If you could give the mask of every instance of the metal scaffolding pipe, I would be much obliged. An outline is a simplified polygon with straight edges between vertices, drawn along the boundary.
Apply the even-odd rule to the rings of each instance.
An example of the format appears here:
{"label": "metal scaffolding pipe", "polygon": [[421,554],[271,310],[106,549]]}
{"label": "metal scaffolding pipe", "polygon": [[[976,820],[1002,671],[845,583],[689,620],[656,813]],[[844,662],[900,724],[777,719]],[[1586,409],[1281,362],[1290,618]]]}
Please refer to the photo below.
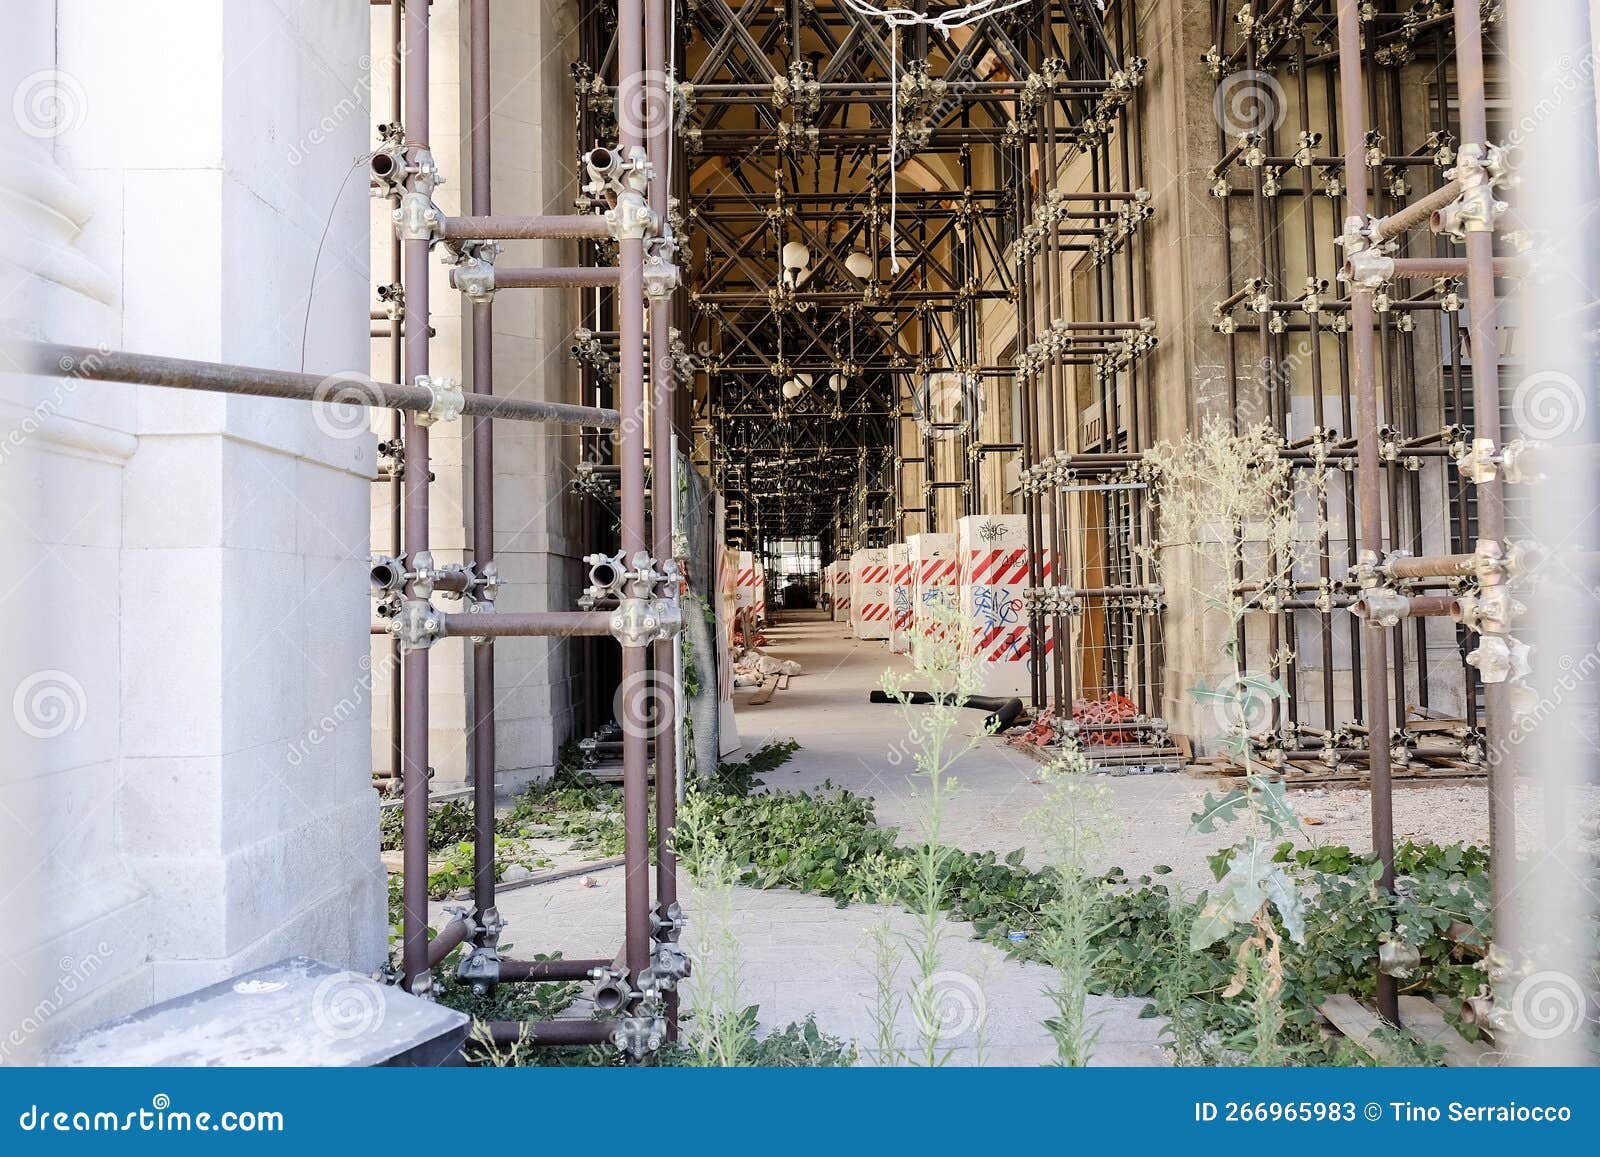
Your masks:
{"label": "metal scaffolding pipe", "polygon": [[[402,744],[403,770],[402,980],[408,990],[425,995],[432,990],[428,945],[429,758],[429,650],[415,649],[403,653],[402,670],[404,701]],[[429,428],[408,411],[404,428],[404,521],[406,556],[414,560],[429,549]],[[429,374],[429,242],[407,239],[402,242],[407,317],[417,324],[408,327],[404,339],[405,374],[413,382]],[[429,5],[415,2],[404,4],[406,65],[405,72],[405,120],[412,141],[425,148],[429,133]],[[419,598],[414,582],[408,580],[406,598]]]}
{"label": "metal scaffolding pipe", "polygon": [[[473,687],[471,743],[474,827],[473,894],[477,925],[485,929],[498,923],[495,901],[495,805],[497,764],[494,636],[484,635],[482,644],[472,649]],[[470,207],[475,216],[488,216],[492,209],[490,45],[490,0],[471,0],[469,12],[469,103]],[[473,418],[471,427],[472,481],[472,548],[475,573],[485,575],[495,556],[493,427],[487,419]],[[470,304],[472,384],[475,395],[493,395],[493,305],[489,300]]]}
{"label": "metal scaffolding pipe", "polygon": [[598,214],[519,216],[489,215],[444,218],[440,227],[440,238],[445,241],[506,240],[608,239],[610,235],[606,221]]}
{"label": "metal scaffolding pipe", "polygon": [[[1381,438],[1374,341],[1374,307],[1371,290],[1351,284],[1350,349],[1355,399],[1355,430],[1358,446],[1358,532],[1362,559],[1375,565],[1384,553],[1382,501]],[[1370,753],[1372,842],[1382,867],[1380,886],[1392,895],[1395,881],[1390,747],[1387,742],[1390,726],[1388,635],[1384,629],[1367,630],[1362,651],[1365,666],[1366,722],[1374,738]],[[1359,0],[1337,0],[1339,91],[1347,184],[1347,208],[1355,228],[1361,228],[1368,216],[1365,158],[1366,116]],[[1379,971],[1376,978],[1376,1001],[1379,1013],[1393,1024],[1399,1024],[1398,993],[1394,978]]]}
{"label": "metal scaffolding pipe", "polygon": [[579,981],[589,979],[593,973],[613,967],[615,959],[574,959],[558,958],[536,961],[527,961],[503,958],[499,964],[499,980],[507,982]]}
{"label": "metal scaffolding pipe", "polygon": [[[1513,905],[1509,901],[1516,887],[1515,770],[1508,738],[1513,735],[1513,714],[1509,681],[1484,681],[1489,743],[1485,746],[1489,791],[1489,838],[1491,853],[1491,901],[1497,939],[1510,944],[1515,937]],[[1502,444],[1493,220],[1483,228],[1469,228],[1466,234],[1467,288],[1471,305],[1468,322],[1472,354],[1473,419],[1476,438],[1499,450]],[[1463,144],[1489,147],[1480,5],[1473,0],[1455,0],[1456,74]],[[1503,481],[1497,476],[1477,484],[1478,554],[1497,555],[1505,544],[1507,519]]]}
{"label": "metal scaffolding pipe", "polygon": [[[620,345],[618,388],[619,410],[630,418],[620,429],[618,454],[621,465],[621,548],[627,560],[649,550],[645,532],[645,453],[649,438],[645,429],[644,344],[645,303],[643,277],[644,238],[624,236],[618,241],[620,277],[616,308]],[[625,930],[624,960],[630,979],[636,981],[650,963],[650,885],[648,855],[648,751],[646,734],[639,728],[624,729],[623,809],[625,841],[624,886]],[[621,109],[644,108],[646,76],[642,37],[644,18],[642,0],[619,0],[617,12],[617,69]],[[637,695],[649,679],[646,648],[631,645],[622,651],[622,685]],[[646,144],[638,116],[619,117],[619,146],[624,156]]]}
{"label": "metal scaffolding pipe", "polygon": [[537,1046],[592,1045],[610,1042],[615,1027],[614,1022],[607,1020],[587,1020],[574,1018],[542,1021],[512,1021],[498,1020],[485,1022],[485,1031],[495,1045],[513,1045],[524,1044]]}
{"label": "metal scaffolding pipe", "polygon": [[[374,381],[366,373],[313,374],[41,342],[23,342],[16,346],[25,353],[24,370],[41,374],[60,374],[81,379],[323,403],[397,409],[411,414],[425,413],[434,407],[435,395],[427,387]],[[467,394],[461,405],[462,415],[513,421],[549,422],[609,429],[617,428],[621,420],[617,410]],[[407,349],[427,344],[426,329],[421,334],[406,333]],[[408,308],[415,312],[419,309],[413,300]]]}
{"label": "metal scaffolding pipe", "polygon": [[617,286],[619,279],[619,270],[614,266],[586,266],[582,267],[497,268],[495,272],[495,289],[554,288],[607,288]]}
{"label": "metal scaffolding pipe", "polygon": [[[670,337],[670,297],[653,297],[650,303],[650,436],[653,482],[651,487],[652,553],[663,564],[674,557],[674,501],[677,495],[673,418],[677,389]],[[677,858],[675,852],[680,685],[677,674],[679,640],[671,636],[654,644],[655,698],[664,706],[655,728],[656,874],[656,915],[668,919],[677,904]],[[677,34],[668,24],[666,0],[649,0],[645,14],[646,83],[652,89],[642,107],[653,111],[648,124],[648,150],[654,175],[650,188],[650,205],[664,233],[668,230],[669,190],[666,178],[672,167],[670,131],[673,100],[667,89],[668,36]],[[678,1004],[676,989],[667,992],[668,1039],[676,1039]],[[624,704],[624,715],[638,726],[638,694],[633,704]]]}
{"label": "metal scaffolding pipe", "polygon": [[1377,220],[1370,229],[1369,236],[1372,243],[1377,244],[1400,237],[1411,230],[1429,222],[1436,212],[1450,205],[1462,192],[1460,181],[1450,181],[1445,185],[1390,216]]}
{"label": "metal scaffolding pipe", "polygon": [[606,612],[557,611],[518,613],[460,613],[439,615],[440,637],[478,637],[491,639],[501,637],[562,637],[601,636],[610,635],[610,614]]}
{"label": "metal scaffolding pipe", "polygon": [[470,925],[457,917],[445,925],[428,944],[428,968],[435,967],[441,962],[456,948],[467,941],[471,933]]}

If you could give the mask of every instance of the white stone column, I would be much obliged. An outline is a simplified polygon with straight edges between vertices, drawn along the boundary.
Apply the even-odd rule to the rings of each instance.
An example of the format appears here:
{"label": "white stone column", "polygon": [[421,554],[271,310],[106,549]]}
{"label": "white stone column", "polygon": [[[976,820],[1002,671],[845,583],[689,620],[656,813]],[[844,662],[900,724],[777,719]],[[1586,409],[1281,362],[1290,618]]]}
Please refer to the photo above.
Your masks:
{"label": "white stone column", "polygon": [[[72,376],[5,380],[6,425],[19,429],[17,406],[50,419],[2,468],[5,498],[24,513],[16,583],[1,594],[10,621],[26,623],[30,644],[6,656],[5,695],[42,671],[65,718],[14,719],[40,825],[30,842],[40,918],[8,927],[6,950],[49,961],[99,959],[92,981],[55,1000],[41,1040],[287,955],[304,954],[367,970],[383,959],[385,890],[377,853],[375,800],[368,784],[366,506],[374,453],[370,432],[307,405],[76,381]],[[6,209],[33,214],[35,259],[22,265],[34,332],[59,340],[209,360],[332,372],[363,367],[367,271],[364,174],[339,187],[366,144],[366,12],[324,4],[287,10],[246,0],[105,4],[66,0],[33,7],[7,37],[26,46],[30,73],[6,79],[5,96],[40,67],[58,71],[54,118],[23,151],[43,168],[13,165],[15,133],[4,141]],[[313,294],[312,259],[328,228]],[[8,251],[7,283],[17,280],[18,256]]]}

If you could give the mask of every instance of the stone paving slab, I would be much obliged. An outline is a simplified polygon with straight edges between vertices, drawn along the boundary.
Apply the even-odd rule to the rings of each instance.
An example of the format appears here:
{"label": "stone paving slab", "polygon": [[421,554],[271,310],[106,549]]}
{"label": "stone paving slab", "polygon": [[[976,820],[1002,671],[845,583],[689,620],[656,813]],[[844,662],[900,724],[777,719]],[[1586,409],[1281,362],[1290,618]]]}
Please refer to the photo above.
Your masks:
{"label": "stone paving slab", "polygon": [[[833,900],[784,890],[737,887],[731,925],[741,943],[741,999],[759,1005],[763,1033],[814,1014],[821,1030],[871,1049],[877,1035],[871,1012],[878,985],[869,936],[885,920],[896,935],[912,936],[916,921],[903,910],[873,905],[838,907]],[[940,1014],[951,1027],[949,1063],[1033,1065],[1053,1062],[1056,1050],[1042,1024],[1052,1009],[1044,994],[1052,973],[1042,966],[1008,960],[1000,948],[972,939],[970,926],[946,921],[942,966],[933,986]],[[623,938],[621,870],[594,873],[592,888],[573,878],[505,893],[499,901],[515,956],[559,949],[569,957],[613,954]],[[1099,1064],[1165,1064],[1159,1043],[1160,1020],[1139,1018],[1144,1000],[1095,996],[1090,1003],[1100,1035],[1095,1060]],[[894,986],[902,1006],[897,1026],[903,1045],[917,1036],[909,999],[913,987],[909,962],[902,965]],[[691,919],[685,939],[692,954],[696,949],[695,905],[688,896]]]}

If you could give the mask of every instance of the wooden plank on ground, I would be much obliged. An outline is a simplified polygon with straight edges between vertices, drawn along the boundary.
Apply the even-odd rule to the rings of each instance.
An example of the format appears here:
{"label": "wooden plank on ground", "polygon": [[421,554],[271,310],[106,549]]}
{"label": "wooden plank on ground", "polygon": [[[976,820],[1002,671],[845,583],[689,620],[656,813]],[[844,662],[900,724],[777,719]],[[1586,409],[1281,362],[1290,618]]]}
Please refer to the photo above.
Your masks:
{"label": "wooden plank on ground", "polygon": [[763,681],[762,685],[748,702],[752,705],[761,705],[770,701],[778,686],[778,681],[776,677],[769,677]]}
{"label": "wooden plank on ground", "polygon": [[1338,994],[1328,998],[1317,1010],[1349,1039],[1382,1064],[1391,1065],[1402,1065],[1407,1062],[1393,1047],[1380,1038],[1379,1031],[1388,1026],[1379,1016],[1348,995]]}
{"label": "wooden plank on ground", "polygon": [[1441,1009],[1427,999],[1416,996],[1400,996],[1399,1001],[1402,1024],[1406,1031],[1424,1045],[1437,1046],[1444,1048],[1444,1065],[1451,1067],[1486,1067],[1494,1064],[1491,1051],[1484,1043],[1467,1041],[1446,1019]]}

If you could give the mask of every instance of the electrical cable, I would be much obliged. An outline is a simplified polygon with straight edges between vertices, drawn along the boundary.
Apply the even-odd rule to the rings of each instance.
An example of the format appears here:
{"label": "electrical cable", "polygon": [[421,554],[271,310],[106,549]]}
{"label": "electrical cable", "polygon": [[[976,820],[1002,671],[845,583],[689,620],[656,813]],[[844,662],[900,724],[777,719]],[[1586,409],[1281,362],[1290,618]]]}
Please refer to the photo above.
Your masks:
{"label": "electrical cable", "polygon": [[890,30],[891,125],[888,164],[891,199],[889,221],[889,239],[892,275],[900,273],[897,238],[897,173],[899,162],[899,76],[898,72],[899,32],[902,27],[925,26],[936,30],[946,37],[954,30],[966,27],[982,19],[1030,4],[1034,0],[1015,0],[1002,4],[997,0],[976,0],[963,6],[937,13],[927,13],[898,8],[879,8],[865,0],[841,0],[845,5],[861,15],[884,20]]}
{"label": "electrical cable", "polygon": [[299,365],[299,372],[305,372],[309,325],[321,256],[340,202],[351,178],[358,169],[369,166],[376,154],[375,150],[357,158],[342,180],[328,213],[313,260],[303,323]]}

